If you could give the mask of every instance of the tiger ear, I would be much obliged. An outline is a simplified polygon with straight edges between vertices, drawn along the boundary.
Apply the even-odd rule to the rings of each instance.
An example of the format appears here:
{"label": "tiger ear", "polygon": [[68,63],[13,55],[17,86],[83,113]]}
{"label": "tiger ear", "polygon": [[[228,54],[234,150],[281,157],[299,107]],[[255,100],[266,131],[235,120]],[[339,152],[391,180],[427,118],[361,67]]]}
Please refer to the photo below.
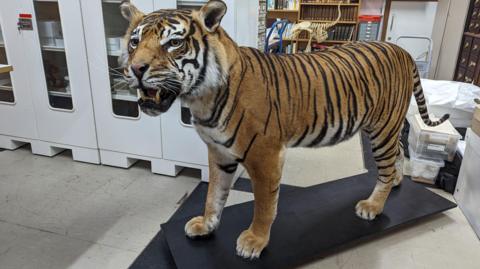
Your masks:
{"label": "tiger ear", "polygon": [[126,0],[121,3],[120,8],[122,14],[125,19],[132,23],[133,22],[144,16],[144,13],[143,13],[136,8],[129,0]]}
{"label": "tiger ear", "polygon": [[227,10],[227,6],[223,1],[219,0],[211,0],[200,9],[200,19],[205,28],[210,32],[215,32],[218,28],[224,15],[226,14]]}

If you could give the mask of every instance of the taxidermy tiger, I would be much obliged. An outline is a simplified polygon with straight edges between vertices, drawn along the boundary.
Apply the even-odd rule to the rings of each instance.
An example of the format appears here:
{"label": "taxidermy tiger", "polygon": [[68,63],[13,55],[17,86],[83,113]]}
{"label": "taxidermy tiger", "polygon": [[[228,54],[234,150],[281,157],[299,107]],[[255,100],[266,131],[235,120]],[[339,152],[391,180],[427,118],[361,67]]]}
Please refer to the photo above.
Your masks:
{"label": "taxidermy tiger", "polygon": [[378,169],[378,180],[370,196],[356,204],[355,211],[360,218],[371,220],[381,213],[390,190],[402,180],[403,151],[400,145],[399,136],[413,92],[423,120],[429,126],[439,125],[447,119],[448,115],[433,123],[429,118],[418,72],[415,63],[406,51],[392,44],[378,42],[349,44],[310,54],[281,55],[265,54],[256,49],[238,46],[219,25],[228,8],[223,1],[209,1],[199,11],[181,10],[161,10],[145,15],[128,2],[122,4],[122,15],[131,22],[126,37],[127,48],[124,57],[124,72],[130,86],[139,90],[139,106],[144,113],[155,117],[167,111],[177,98],[188,104],[196,130],[208,148],[210,182],[203,216],[194,217],[184,226],[187,237],[207,236],[218,227],[234,174],[239,164],[243,165],[251,177],[255,201],[252,224],[239,235],[236,246],[237,254],[245,258],[257,258],[268,244],[271,227],[276,215],[280,181],[286,147],[318,147],[334,145],[351,137],[361,130],[369,136]]}

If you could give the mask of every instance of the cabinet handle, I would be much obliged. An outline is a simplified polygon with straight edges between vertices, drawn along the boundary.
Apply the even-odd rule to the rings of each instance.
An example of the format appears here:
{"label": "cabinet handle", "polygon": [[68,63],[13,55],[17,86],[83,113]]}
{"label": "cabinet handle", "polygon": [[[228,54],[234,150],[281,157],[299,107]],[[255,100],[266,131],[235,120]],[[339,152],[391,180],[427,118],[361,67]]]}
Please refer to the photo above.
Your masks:
{"label": "cabinet handle", "polygon": [[[395,13],[392,17],[392,19],[390,27],[390,31],[392,31],[395,19]],[[479,1],[480,1],[480,0],[476,0]]]}
{"label": "cabinet handle", "polygon": [[478,45],[474,45],[473,50],[477,50],[478,49]]}
{"label": "cabinet handle", "polygon": [[469,42],[465,43],[464,48],[467,48],[471,45],[468,43]]}
{"label": "cabinet handle", "polygon": [[469,67],[476,66],[476,62],[472,62],[474,61],[470,62]]}

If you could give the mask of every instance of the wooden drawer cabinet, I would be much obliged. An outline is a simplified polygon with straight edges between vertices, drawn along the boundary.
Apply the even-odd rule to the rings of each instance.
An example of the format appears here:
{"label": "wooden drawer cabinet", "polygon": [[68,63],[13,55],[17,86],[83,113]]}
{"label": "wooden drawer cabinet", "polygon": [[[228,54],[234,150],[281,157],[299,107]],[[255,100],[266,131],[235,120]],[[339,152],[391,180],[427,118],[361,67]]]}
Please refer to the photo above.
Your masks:
{"label": "wooden drawer cabinet", "polygon": [[471,0],[471,2],[464,30],[463,40],[459,51],[456,70],[454,76],[454,80],[469,83],[480,84],[480,0]]}

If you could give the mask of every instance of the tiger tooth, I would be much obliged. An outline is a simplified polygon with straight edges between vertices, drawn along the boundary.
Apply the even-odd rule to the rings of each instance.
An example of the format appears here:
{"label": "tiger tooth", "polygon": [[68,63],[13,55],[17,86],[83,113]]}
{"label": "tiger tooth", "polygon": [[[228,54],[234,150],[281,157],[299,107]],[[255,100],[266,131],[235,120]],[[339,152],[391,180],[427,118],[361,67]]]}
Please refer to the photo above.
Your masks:
{"label": "tiger tooth", "polygon": [[158,90],[155,97],[155,101],[158,105],[160,102],[160,90]]}
{"label": "tiger tooth", "polygon": [[144,102],[146,99],[146,98],[143,91],[144,90],[138,89],[139,95],[140,93],[140,97]]}

